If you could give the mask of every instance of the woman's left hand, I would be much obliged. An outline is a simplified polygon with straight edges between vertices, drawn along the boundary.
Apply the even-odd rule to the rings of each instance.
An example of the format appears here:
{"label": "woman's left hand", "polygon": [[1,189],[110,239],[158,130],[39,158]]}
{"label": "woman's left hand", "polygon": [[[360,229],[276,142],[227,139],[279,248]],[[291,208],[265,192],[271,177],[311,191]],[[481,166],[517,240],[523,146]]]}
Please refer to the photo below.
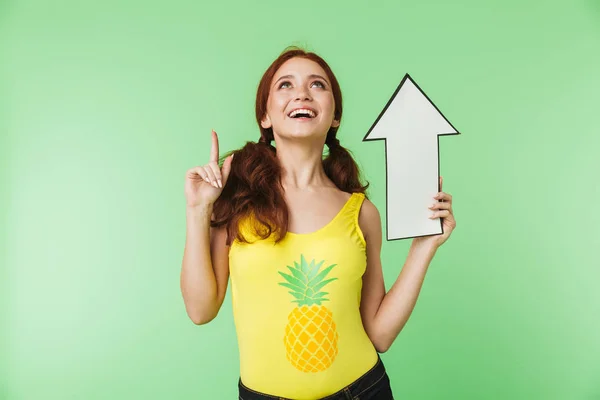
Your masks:
{"label": "woman's left hand", "polygon": [[452,201],[452,196],[449,194],[442,191],[442,186],[443,178],[440,176],[440,191],[434,198],[435,203],[428,208],[433,212],[429,219],[441,218],[443,226],[443,233],[441,234],[413,238],[413,243],[423,244],[427,244],[432,246],[436,249],[440,247],[449,237],[456,226],[456,221],[453,214]]}

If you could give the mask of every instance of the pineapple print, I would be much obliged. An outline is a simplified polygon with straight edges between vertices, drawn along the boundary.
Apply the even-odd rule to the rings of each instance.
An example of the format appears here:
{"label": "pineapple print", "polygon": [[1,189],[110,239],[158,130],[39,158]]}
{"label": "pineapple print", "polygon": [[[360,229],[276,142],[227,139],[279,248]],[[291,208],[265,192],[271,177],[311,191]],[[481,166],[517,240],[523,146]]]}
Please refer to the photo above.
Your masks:
{"label": "pineapple print", "polygon": [[284,342],[286,350],[286,356],[293,366],[303,372],[317,372],[325,370],[331,366],[338,352],[338,335],[331,311],[321,303],[329,300],[324,297],[329,293],[320,291],[326,285],[337,278],[324,279],[336,264],[331,265],[320,271],[323,261],[317,264],[312,260],[309,265],[302,254],[300,264],[294,262],[295,267],[286,266],[292,274],[279,273],[286,281],[278,284],[292,290],[288,292],[296,299],[291,302],[297,303],[297,307],[288,315],[288,323],[285,329]]}

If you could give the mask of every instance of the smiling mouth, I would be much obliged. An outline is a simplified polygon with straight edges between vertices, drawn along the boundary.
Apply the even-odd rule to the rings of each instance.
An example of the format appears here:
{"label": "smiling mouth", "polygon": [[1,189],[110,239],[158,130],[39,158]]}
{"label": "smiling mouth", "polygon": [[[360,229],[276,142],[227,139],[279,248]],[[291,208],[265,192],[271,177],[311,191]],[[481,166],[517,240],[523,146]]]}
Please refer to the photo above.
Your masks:
{"label": "smiling mouth", "polygon": [[314,119],[314,117],[306,116],[295,116],[290,118],[293,119],[297,121],[309,121],[313,119]]}
{"label": "smiling mouth", "polygon": [[316,112],[310,109],[296,109],[298,110],[294,110],[288,114],[288,117],[293,119],[302,120],[309,120],[315,118],[317,114]]}

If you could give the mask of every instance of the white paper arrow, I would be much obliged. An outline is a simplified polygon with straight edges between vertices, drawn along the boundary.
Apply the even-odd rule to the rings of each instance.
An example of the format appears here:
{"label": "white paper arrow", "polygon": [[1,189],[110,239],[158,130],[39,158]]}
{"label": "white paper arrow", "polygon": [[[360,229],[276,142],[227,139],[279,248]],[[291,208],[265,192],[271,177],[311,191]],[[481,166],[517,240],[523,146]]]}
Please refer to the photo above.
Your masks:
{"label": "white paper arrow", "polygon": [[441,219],[428,219],[434,211],[428,208],[436,200],[432,198],[439,190],[439,136],[460,134],[456,130],[412,79],[407,73],[362,141],[385,140],[386,168],[386,182],[387,202],[386,206],[387,224],[387,240],[397,240],[443,233]]}

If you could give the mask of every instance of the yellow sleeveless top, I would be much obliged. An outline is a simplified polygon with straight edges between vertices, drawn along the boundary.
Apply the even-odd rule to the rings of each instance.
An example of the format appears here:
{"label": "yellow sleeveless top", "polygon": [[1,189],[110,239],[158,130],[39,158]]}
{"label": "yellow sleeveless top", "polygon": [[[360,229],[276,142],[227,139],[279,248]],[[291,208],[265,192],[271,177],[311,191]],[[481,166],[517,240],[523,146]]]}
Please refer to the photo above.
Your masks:
{"label": "yellow sleeveless top", "polygon": [[275,244],[273,236],[263,241],[255,235],[251,217],[246,218],[240,225],[242,232],[251,243],[247,244],[234,240],[231,246],[229,256],[233,313],[240,353],[240,375],[242,383],[250,389],[267,394],[295,399],[312,399],[327,396],[345,387],[373,367],[377,360],[377,353],[363,327],[359,308],[361,299],[362,277],[366,268],[366,243],[358,224],[358,216],[365,194],[354,192],[332,221],[317,231],[306,234],[288,233],[281,243]]}

